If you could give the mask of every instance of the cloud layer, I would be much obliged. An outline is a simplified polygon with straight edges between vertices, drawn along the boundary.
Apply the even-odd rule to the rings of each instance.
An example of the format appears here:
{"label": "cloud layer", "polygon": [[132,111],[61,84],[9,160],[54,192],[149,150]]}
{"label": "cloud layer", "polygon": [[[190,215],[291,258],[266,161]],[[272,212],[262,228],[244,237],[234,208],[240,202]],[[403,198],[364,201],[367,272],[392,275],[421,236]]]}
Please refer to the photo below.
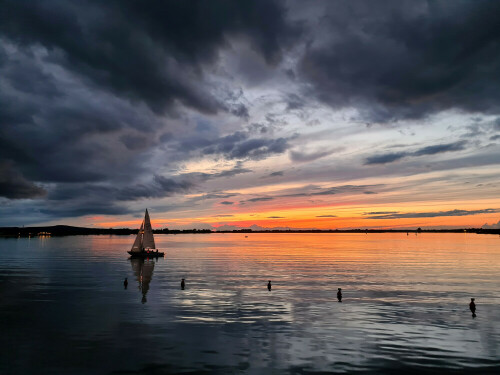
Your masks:
{"label": "cloud layer", "polygon": [[412,152],[406,151],[397,152],[393,153],[382,154],[369,157],[365,160],[365,164],[369,165],[372,164],[385,164],[394,162],[407,157],[412,157],[428,155],[433,155],[448,152],[455,151],[459,151],[465,149],[466,143],[465,141],[456,141],[458,142],[451,143],[426,146],[417,150]]}
{"label": "cloud layer", "polygon": [[299,73],[314,85],[313,95],[333,106],[362,106],[365,117],[371,121],[382,121],[409,118],[421,118],[429,114],[456,107],[468,111],[478,111],[499,114],[499,108],[496,102],[500,94],[499,78],[500,60],[497,43],[500,33],[500,27],[494,16],[500,11],[499,3],[486,1],[450,3],[446,1],[425,2],[421,1],[389,1],[379,5],[369,1],[346,2],[334,1],[319,5],[325,7],[320,12],[325,12],[301,62]]}
{"label": "cloud layer", "polygon": [[[250,226],[254,217],[276,221],[294,220],[295,210],[306,209],[311,220],[351,217],[397,220],[440,216],[412,216],[411,203],[434,201],[437,193],[451,200],[450,206],[436,208],[435,213],[451,216],[482,216],[486,222],[496,206],[494,192],[498,190],[498,166],[500,158],[500,50],[498,46],[500,27],[495,17],[500,8],[496,2],[400,1],[315,2],[264,0],[249,1],[151,1],[147,6],[136,1],[6,1],[2,3],[0,30],[0,197],[5,213],[0,225],[87,219],[100,214],[128,222],[147,205],[159,214],[166,212],[184,225],[211,218],[240,220]],[[332,207],[350,206],[352,213],[331,213]],[[470,195],[469,186],[475,186],[479,193]],[[312,227],[295,221],[291,225]]]}
{"label": "cloud layer", "polygon": [[391,213],[379,213],[373,216],[367,217],[370,219],[388,219],[411,218],[422,218],[441,217],[462,216],[475,215],[488,213],[496,213],[500,211],[499,209],[493,209],[471,210],[462,210],[457,209],[448,211],[426,212],[419,212],[401,213],[397,212]]}

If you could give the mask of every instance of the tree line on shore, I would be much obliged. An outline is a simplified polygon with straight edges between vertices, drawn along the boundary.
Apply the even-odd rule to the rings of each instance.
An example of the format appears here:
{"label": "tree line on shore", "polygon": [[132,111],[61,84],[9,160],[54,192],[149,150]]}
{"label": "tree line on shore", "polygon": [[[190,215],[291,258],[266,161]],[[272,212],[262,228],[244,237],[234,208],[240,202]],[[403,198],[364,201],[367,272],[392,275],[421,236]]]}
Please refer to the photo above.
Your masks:
{"label": "tree line on shore", "polygon": [[[467,228],[457,229],[423,229],[419,228],[415,229],[330,229],[326,230],[314,229],[307,230],[281,229],[258,230],[246,229],[240,229],[225,231],[218,231],[207,229],[187,229],[181,230],[165,228],[153,230],[154,234],[191,234],[222,233],[407,233],[459,233],[500,234],[500,229]],[[60,225],[54,226],[26,227],[0,227],[0,236],[7,237],[23,237],[46,236],[94,235],[130,235],[137,234],[138,229],[122,228],[89,228]]]}

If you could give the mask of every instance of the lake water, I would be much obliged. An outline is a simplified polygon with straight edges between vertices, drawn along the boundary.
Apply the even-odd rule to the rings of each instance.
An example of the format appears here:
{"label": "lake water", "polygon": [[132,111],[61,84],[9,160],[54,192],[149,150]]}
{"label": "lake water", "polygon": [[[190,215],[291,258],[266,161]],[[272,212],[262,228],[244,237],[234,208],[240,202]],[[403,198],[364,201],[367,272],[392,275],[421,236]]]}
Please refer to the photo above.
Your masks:
{"label": "lake water", "polygon": [[[500,373],[500,237],[492,235],[458,234],[399,234],[247,234],[155,235],[157,246],[166,251],[166,257],[157,261],[132,262],[126,253],[134,241],[134,236],[84,236],[41,238],[0,239],[0,374],[9,374],[307,374],[316,372],[365,374],[434,373]],[[477,317],[473,319],[468,307],[471,296],[476,298]],[[343,289],[343,303],[336,302],[337,287]],[[186,279],[186,290],[180,290],[181,277]],[[272,280],[272,292],[267,291],[267,280]],[[129,282],[127,290],[122,286],[125,276]]]}

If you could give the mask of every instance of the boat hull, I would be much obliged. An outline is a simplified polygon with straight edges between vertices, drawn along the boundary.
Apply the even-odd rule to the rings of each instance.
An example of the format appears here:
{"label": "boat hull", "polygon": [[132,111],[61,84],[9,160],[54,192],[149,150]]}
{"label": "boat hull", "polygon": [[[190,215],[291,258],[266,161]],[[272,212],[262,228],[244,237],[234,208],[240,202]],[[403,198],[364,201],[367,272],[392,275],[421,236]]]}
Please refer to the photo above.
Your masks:
{"label": "boat hull", "polygon": [[147,251],[140,252],[136,252],[128,251],[129,254],[134,258],[153,258],[164,257],[164,252],[145,252]]}

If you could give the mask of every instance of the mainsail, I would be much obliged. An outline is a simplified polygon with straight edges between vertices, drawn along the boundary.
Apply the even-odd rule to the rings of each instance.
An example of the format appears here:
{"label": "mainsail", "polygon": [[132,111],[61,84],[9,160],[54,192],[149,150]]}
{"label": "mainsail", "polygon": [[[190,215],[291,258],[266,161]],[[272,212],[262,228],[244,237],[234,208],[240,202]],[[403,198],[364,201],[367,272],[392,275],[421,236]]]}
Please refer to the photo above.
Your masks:
{"label": "mainsail", "polygon": [[142,223],[138,233],[131,250],[133,252],[141,252],[143,248],[143,240],[144,226],[144,222]]}
{"label": "mainsail", "polygon": [[156,249],[153,234],[152,228],[149,215],[146,208],[145,216],[131,250],[131,252],[141,252],[145,249]]}
{"label": "mainsail", "polygon": [[146,208],[144,223],[144,232],[142,245],[144,249],[156,249],[152,228],[149,215],[147,210]]}

